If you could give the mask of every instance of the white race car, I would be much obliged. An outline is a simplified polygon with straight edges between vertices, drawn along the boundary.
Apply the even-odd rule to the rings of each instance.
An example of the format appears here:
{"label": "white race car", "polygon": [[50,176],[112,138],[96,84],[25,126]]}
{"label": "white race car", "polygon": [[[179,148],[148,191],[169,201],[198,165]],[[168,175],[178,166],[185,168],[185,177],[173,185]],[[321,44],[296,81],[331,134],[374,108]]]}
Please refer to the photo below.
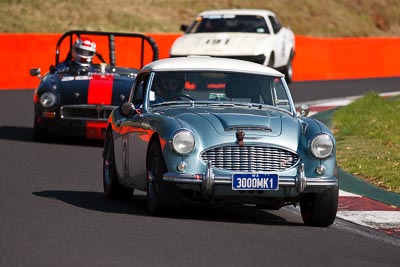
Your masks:
{"label": "white race car", "polygon": [[185,25],[181,25],[181,30],[186,33],[177,39],[173,44],[170,50],[170,57],[178,57],[192,55],[206,55],[216,57],[222,57],[240,59],[259,63],[276,69],[285,74],[287,83],[292,81],[293,73],[292,63],[295,53],[295,37],[293,32],[288,28],[282,26],[274,13],[268,10],[252,9],[226,9],[224,10],[210,10],[199,13],[196,19],[192,22],[190,26]]}

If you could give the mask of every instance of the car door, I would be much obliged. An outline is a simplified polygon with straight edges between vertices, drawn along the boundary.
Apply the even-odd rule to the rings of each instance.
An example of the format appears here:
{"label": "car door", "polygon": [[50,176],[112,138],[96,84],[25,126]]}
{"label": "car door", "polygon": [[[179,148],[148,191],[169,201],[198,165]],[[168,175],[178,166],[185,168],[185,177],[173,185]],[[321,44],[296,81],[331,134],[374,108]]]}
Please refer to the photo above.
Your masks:
{"label": "car door", "polygon": [[123,130],[121,149],[121,156],[123,164],[123,179],[125,183],[139,189],[144,189],[146,185],[146,159],[147,145],[148,143],[145,137],[148,133],[144,126],[145,115],[140,111],[142,111],[144,96],[148,82],[149,75],[145,74],[137,77],[133,94],[131,101],[134,105],[136,109],[134,113],[121,123],[121,126]]}

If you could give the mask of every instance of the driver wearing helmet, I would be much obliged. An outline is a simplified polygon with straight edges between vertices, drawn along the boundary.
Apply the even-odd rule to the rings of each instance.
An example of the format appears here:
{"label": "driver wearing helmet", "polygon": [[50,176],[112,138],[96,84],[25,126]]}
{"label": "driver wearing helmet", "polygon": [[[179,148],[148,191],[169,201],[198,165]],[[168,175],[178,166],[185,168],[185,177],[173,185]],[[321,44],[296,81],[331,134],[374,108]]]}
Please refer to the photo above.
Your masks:
{"label": "driver wearing helmet", "polygon": [[87,38],[78,38],[74,43],[71,50],[71,54],[72,58],[68,58],[57,66],[57,72],[70,72],[74,73],[87,72],[91,67],[92,60],[96,53],[96,43],[91,40]]}
{"label": "driver wearing helmet", "polygon": [[161,102],[168,101],[179,100],[179,96],[182,92],[184,88],[184,80],[182,76],[176,73],[160,73],[156,75],[154,85],[154,89],[156,96],[155,103],[159,103]]}
{"label": "driver wearing helmet", "polygon": [[96,43],[87,38],[78,38],[75,42],[72,49],[72,56],[75,62],[80,65],[85,67],[89,67],[95,54],[96,54]]}

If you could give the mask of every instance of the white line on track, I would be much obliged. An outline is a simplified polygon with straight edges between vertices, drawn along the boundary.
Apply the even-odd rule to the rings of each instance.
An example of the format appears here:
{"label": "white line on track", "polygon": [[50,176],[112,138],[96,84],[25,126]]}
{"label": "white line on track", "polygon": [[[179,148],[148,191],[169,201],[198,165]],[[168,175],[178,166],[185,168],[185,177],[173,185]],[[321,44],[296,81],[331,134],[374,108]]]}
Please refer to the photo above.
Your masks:
{"label": "white line on track", "polygon": [[400,211],[338,211],[337,217],[341,218],[345,220],[351,221],[357,224],[369,227],[376,229],[387,229],[400,228]]}

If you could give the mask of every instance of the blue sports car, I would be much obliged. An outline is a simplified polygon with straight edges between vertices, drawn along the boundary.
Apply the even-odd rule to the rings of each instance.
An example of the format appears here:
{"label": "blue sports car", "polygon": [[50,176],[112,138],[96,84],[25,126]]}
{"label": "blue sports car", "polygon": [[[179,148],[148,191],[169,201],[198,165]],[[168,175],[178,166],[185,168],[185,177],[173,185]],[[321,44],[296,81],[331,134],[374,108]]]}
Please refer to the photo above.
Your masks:
{"label": "blue sports car", "polygon": [[[104,140],[104,134],[107,123],[108,116],[114,108],[125,102],[128,97],[138,71],[147,63],[158,59],[158,48],[155,42],[151,37],[135,33],[108,32],[75,30],[61,34],[55,47],[55,64],[50,66],[49,70],[42,75],[40,68],[34,68],[30,70],[30,75],[39,77],[40,81],[33,95],[34,109],[33,136],[34,140],[45,141],[52,136],[75,137]],[[119,62],[125,61],[124,65]]]}
{"label": "blue sports car", "polygon": [[286,205],[299,205],[304,224],[327,227],[335,221],[338,204],[338,173],[336,159],[335,139],[329,128],[317,120],[306,117],[309,109],[305,105],[297,112],[283,74],[271,68],[255,63],[232,59],[196,56],[160,59],[146,65],[139,71],[128,100],[111,112],[106,131],[103,155],[103,178],[104,192],[108,198],[130,199],[134,189],[147,191],[147,204],[149,213],[157,215],[179,208],[185,198],[216,203],[253,204],[262,209],[278,209]]}

